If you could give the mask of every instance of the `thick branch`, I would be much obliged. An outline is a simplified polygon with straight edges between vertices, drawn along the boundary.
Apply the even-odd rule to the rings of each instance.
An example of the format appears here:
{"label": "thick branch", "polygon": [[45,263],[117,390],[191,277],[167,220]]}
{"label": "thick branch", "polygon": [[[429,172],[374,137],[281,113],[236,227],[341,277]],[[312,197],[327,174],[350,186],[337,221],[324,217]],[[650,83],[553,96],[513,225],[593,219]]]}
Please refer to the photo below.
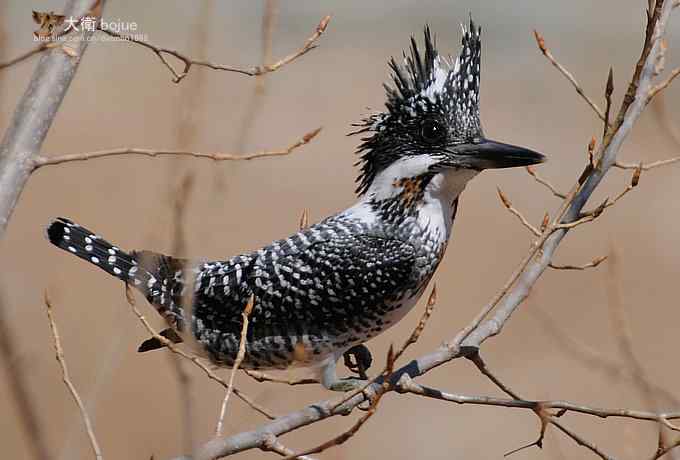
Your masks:
{"label": "thick branch", "polygon": [[[72,57],[57,48],[52,48],[43,54],[34,72],[27,89],[17,107],[0,146],[0,237],[4,234],[10,217],[26,182],[34,167],[34,161],[37,157],[43,142],[72,80],[88,44],[90,32],[84,31],[80,40],[71,46],[77,57]],[[88,11],[91,5],[91,0],[67,0],[64,15],[78,17]],[[105,3],[101,1],[102,9]]]}

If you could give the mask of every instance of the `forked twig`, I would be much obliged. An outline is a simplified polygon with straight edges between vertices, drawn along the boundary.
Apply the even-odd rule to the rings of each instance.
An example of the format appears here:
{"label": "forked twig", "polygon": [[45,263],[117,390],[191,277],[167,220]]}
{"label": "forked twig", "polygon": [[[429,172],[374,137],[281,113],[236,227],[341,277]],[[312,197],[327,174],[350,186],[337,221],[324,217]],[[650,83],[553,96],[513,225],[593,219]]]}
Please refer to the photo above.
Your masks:
{"label": "forked twig", "polygon": [[[325,16],[320,22],[313,33],[298,50],[271,64],[265,64],[261,66],[255,66],[251,68],[239,68],[235,67],[202,60],[196,60],[176,50],[155,45],[147,41],[139,40],[132,36],[120,34],[109,29],[98,29],[103,33],[146,48],[152,51],[161,61],[166,68],[170,71],[173,76],[173,82],[178,83],[187,76],[192,66],[199,66],[222,71],[233,72],[249,76],[256,76],[261,75],[275,71],[288,64],[317,47],[315,43],[325,31],[331,18],[330,16]],[[179,71],[167,60],[166,55],[172,56],[183,63],[183,70]]]}

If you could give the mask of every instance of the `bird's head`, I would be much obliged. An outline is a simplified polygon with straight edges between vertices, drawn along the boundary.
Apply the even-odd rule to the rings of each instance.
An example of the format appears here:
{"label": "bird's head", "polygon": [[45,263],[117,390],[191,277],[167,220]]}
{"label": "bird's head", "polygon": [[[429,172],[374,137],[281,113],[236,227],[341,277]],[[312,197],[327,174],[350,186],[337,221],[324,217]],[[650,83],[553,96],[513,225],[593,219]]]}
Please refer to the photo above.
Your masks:
{"label": "bird's head", "polygon": [[364,133],[359,150],[361,157],[357,192],[361,195],[366,193],[374,182],[394,183],[411,178],[430,177],[440,172],[456,170],[469,179],[481,170],[530,165],[544,161],[544,156],[528,149],[490,140],[485,137],[480,123],[479,96],[480,81],[481,29],[470,19],[469,29],[463,28],[462,49],[456,61],[439,56],[434,39],[427,26],[424,33],[424,50],[419,49],[412,37],[410,55],[404,54],[404,61],[401,65],[392,58],[389,64],[392,72],[393,85],[385,85],[387,95],[386,112],[371,115],[356,126],[360,128],[353,133]]}

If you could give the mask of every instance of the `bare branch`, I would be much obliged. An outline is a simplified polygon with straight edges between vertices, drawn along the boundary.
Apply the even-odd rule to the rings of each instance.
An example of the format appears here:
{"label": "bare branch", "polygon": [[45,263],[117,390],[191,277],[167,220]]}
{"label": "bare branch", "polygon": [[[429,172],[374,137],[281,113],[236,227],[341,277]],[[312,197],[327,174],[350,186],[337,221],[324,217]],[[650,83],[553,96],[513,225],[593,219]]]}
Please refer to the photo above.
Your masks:
{"label": "bare branch", "polygon": [[601,256],[596,258],[592,261],[588,263],[580,265],[563,265],[555,264],[551,262],[549,265],[550,268],[561,270],[585,270],[589,268],[594,268],[598,266],[607,259],[607,256]]}
{"label": "bare branch", "polygon": [[241,314],[242,318],[242,322],[241,335],[237,355],[231,370],[227,388],[225,396],[223,400],[215,434],[217,436],[222,436],[223,422],[229,398],[232,392],[235,375],[245,356],[247,335],[249,319],[251,313],[254,305],[254,294],[250,298]]}
{"label": "bare branch", "polygon": [[[293,454],[283,460],[293,460],[298,459],[302,456],[322,452],[332,447],[341,445],[355,435],[364,424],[375,414],[378,405],[382,397],[389,388],[389,382],[384,381],[378,388],[371,402],[370,406],[366,413],[361,416],[348,430],[333,438],[313,448],[308,449],[298,454]],[[390,346],[387,357],[387,362],[382,375],[385,376],[389,375],[393,372],[393,368],[396,357],[391,346]],[[404,348],[409,345],[405,345]]]}
{"label": "bare branch", "polygon": [[300,139],[285,149],[264,151],[241,155],[229,153],[212,153],[176,150],[162,150],[127,147],[114,149],[63,155],[52,157],[46,157],[40,156],[34,160],[34,169],[49,165],[55,165],[75,161],[84,161],[97,158],[108,157],[133,154],[154,157],[164,155],[186,156],[200,158],[205,158],[217,161],[251,160],[259,158],[268,157],[283,156],[288,155],[298,148],[310,142],[322,129],[318,128],[306,134]]}
{"label": "bare branch", "polygon": [[[138,40],[131,36],[120,34],[109,29],[97,29],[104,33],[144,47],[152,51],[161,61],[173,76],[173,82],[178,83],[187,76],[192,66],[197,66],[206,67],[211,69],[238,73],[249,76],[256,76],[261,75],[275,71],[299,58],[316,47],[315,43],[325,31],[331,18],[330,16],[325,16],[316,27],[315,31],[305,42],[301,48],[274,63],[257,66],[248,69],[235,67],[216,63],[210,61],[196,60],[176,50],[157,46],[146,41]],[[167,60],[166,55],[172,56],[183,62],[183,70],[179,71]]]}
{"label": "bare branch", "polygon": [[546,179],[545,179],[538,175],[533,167],[527,165],[526,169],[529,174],[540,184],[544,185],[546,187],[550,190],[552,194],[563,199],[567,196],[563,193],[558,191],[556,187]]}
{"label": "bare branch", "polygon": [[537,229],[524,217],[522,213],[512,206],[511,202],[507,198],[499,187],[497,187],[497,191],[500,199],[503,204],[509,212],[516,216],[524,226],[536,236],[540,236],[541,232]]}
{"label": "bare branch", "polygon": [[245,369],[242,369],[244,373],[255,380],[261,383],[263,382],[280,383],[292,386],[311,384],[318,384],[320,380],[311,378],[288,379],[272,376],[264,372]]}
{"label": "bare branch", "polygon": [[657,422],[661,420],[669,420],[680,419],[680,412],[658,413],[646,411],[627,409],[617,409],[601,408],[572,403],[567,401],[535,401],[520,399],[513,399],[484,396],[474,396],[449,393],[433,388],[421,385],[412,380],[408,375],[404,374],[397,384],[397,391],[411,393],[429,398],[452,402],[458,404],[468,404],[494,406],[535,410],[539,409],[548,410],[556,409],[562,414],[568,412],[573,412],[603,418],[624,418]]}
{"label": "bare branch", "polygon": [[539,48],[543,54],[551,63],[557,69],[567,78],[574,87],[577,92],[588,104],[603,122],[608,122],[604,113],[591,98],[587,96],[572,74],[556,60],[546,45],[543,37],[534,29],[534,35]]}
{"label": "bare branch", "polygon": [[49,42],[47,43],[42,43],[31,49],[19,55],[2,62],[0,62],[0,70],[11,66],[19,63],[27,59],[48,49],[60,46],[62,46],[58,43]]}
{"label": "bare branch", "polygon": [[671,84],[674,79],[680,75],[680,66],[679,68],[674,69],[665,80],[651,88],[648,94],[648,99],[650,100],[654,98],[658,93],[666,88]]}
{"label": "bare branch", "polygon": [[[294,451],[288,448],[281,443],[276,436],[272,435],[267,437],[261,449],[264,451],[269,451],[274,452],[282,456],[286,457],[294,455]],[[299,455],[296,457],[300,460],[314,460],[313,458],[308,456],[303,455]]]}
{"label": "bare branch", "polygon": [[44,292],[44,301],[53,337],[56,359],[61,367],[63,380],[79,409],[89,438],[92,449],[97,459],[101,460],[103,457],[93,429],[92,424],[86,409],[75,387],[70,378],[63,351],[56,323],[53,316],[52,310],[52,306],[46,291]]}
{"label": "bare branch", "polygon": [[[567,409],[562,408],[560,412],[556,415],[549,414],[541,404],[533,409],[541,422],[541,433],[537,441],[526,446],[536,445],[540,447],[545,431],[545,424],[548,423],[553,425],[572,439],[579,445],[587,448],[604,460],[613,460],[613,458],[599,449],[596,445],[586,440],[572,431],[568,429],[560,422],[555,419]],[[484,375],[505,393],[516,399],[522,399],[519,394],[512,390],[495,375],[486,365],[479,354],[475,353],[469,357],[481,372]],[[659,415],[653,414],[658,419]]]}
{"label": "bare branch", "polygon": [[637,169],[639,168],[643,171],[645,171],[659,167],[665,166],[680,161],[680,157],[675,157],[667,159],[648,163],[637,163],[639,164],[631,163],[617,162],[613,165],[620,169]]}
{"label": "bare branch", "polygon": [[[73,58],[56,49],[51,49],[44,54],[37,65],[26,90],[13,114],[12,119],[0,145],[0,236],[4,233],[10,217],[23,188],[34,168],[34,160],[38,155],[43,142],[73,78],[79,63],[88,45],[91,32],[83,31],[79,41],[73,45],[78,58]],[[91,7],[91,0],[67,0],[63,14],[79,17]],[[106,3],[102,0],[100,6]]]}

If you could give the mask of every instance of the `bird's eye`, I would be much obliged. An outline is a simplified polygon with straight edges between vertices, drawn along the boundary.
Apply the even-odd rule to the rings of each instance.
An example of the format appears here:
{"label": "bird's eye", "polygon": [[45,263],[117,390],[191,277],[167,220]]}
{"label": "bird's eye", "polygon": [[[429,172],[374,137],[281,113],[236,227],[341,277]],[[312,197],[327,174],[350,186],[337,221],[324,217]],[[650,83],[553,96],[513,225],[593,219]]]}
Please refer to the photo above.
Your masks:
{"label": "bird's eye", "polygon": [[429,143],[436,143],[442,141],[446,135],[446,130],[444,126],[440,123],[434,120],[429,119],[424,121],[421,127],[421,135],[424,140]]}

